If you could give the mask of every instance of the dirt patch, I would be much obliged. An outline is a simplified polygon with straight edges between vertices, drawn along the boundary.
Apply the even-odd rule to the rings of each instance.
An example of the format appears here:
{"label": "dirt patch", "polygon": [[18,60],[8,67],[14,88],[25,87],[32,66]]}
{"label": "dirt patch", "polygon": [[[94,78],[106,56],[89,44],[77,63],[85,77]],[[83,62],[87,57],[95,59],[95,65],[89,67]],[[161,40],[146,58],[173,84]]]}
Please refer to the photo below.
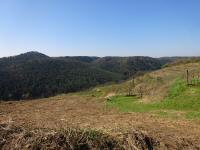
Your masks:
{"label": "dirt patch", "polygon": [[109,93],[104,97],[106,100],[110,100],[111,98],[112,97],[116,95],[116,93]]}

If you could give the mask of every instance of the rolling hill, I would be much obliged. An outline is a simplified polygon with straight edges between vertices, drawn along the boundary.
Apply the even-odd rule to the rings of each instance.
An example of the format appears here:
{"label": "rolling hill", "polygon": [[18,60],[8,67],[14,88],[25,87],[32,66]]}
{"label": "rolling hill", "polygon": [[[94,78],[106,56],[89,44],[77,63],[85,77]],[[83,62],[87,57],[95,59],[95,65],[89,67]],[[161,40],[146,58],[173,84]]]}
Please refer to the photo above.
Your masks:
{"label": "rolling hill", "polygon": [[26,99],[31,98],[46,97],[61,93],[71,92],[76,91],[81,89],[111,81],[119,80],[119,75],[113,73],[96,68],[93,68],[86,64],[76,60],[68,59],[65,60],[52,58],[46,56],[42,54],[30,52],[32,53],[29,53],[17,56],[16,57],[4,58],[0,60],[0,74],[1,78],[0,83],[0,99]]}
{"label": "rolling hill", "polygon": [[94,86],[108,82],[116,82],[127,79],[141,71],[148,71],[155,70],[160,68],[166,63],[172,61],[165,58],[165,63],[163,63],[162,59],[159,59],[147,57],[105,57],[101,58],[97,57],[82,56],[68,57],[50,57],[45,55],[38,52],[27,52],[29,53],[22,54],[15,56],[4,58],[0,58],[0,99],[5,100],[14,100],[47,97],[62,93],[74,92],[88,88]]}

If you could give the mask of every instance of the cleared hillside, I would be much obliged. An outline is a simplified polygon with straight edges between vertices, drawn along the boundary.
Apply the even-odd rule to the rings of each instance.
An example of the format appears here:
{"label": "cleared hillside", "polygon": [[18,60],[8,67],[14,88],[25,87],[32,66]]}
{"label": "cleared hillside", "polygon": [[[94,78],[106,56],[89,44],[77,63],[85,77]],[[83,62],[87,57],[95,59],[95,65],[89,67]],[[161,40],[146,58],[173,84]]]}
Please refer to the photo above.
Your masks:
{"label": "cleared hillside", "polygon": [[[150,113],[157,116],[174,118],[181,119],[188,119],[194,120],[198,122],[200,119],[200,91],[199,87],[200,83],[200,62],[195,60],[191,62],[191,61],[186,60],[186,62],[182,64],[176,62],[168,67],[165,67],[162,69],[141,75],[135,78],[119,84],[115,84],[97,87],[90,90],[87,90],[78,94],[84,96],[90,96],[98,98],[104,98],[107,102],[107,106],[118,110],[124,112],[137,112]],[[196,75],[196,79],[192,79],[189,83],[193,82],[194,84],[187,85],[187,69],[191,77]]]}

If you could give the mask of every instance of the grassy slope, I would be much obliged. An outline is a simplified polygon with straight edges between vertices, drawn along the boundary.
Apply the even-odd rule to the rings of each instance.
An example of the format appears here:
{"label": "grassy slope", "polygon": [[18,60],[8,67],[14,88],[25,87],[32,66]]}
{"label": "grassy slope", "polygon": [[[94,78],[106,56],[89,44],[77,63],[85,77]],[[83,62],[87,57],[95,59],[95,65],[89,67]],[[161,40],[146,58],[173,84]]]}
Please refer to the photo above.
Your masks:
{"label": "grassy slope", "polygon": [[112,97],[110,101],[107,103],[109,107],[114,107],[124,112],[146,112],[154,114],[161,116],[177,118],[184,118],[191,119],[200,120],[200,87],[198,86],[187,86],[184,80],[179,79],[169,88],[169,92],[168,95],[164,100],[157,102],[145,103],[139,100],[137,97],[119,96]]}
{"label": "grassy slope", "polygon": [[200,63],[196,62],[194,63],[185,63],[163,68],[163,69],[148,73],[142,76],[138,77],[134,80],[135,84],[135,88],[133,90],[133,94],[140,95],[137,93],[140,86],[144,87],[144,95],[142,99],[137,96],[129,97],[131,96],[126,96],[128,87],[132,81],[128,81],[123,83],[109,85],[101,86],[82,92],[78,93],[79,95],[86,96],[91,96],[101,98],[113,97],[107,103],[109,107],[114,107],[124,112],[146,112],[161,116],[167,117],[169,116],[175,118],[200,119],[200,89],[198,86],[194,87],[190,87],[186,86],[185,79],[185,72],[187,68],[191,71],[196,71],[200,70]]}
{"label": "grassy slope", "polygon": [[[118,96],[112,97],[109,103],[113,103],[121,105],[119,106],[124,108],[123,103],[130,103],[135,105],[131,106],[133,105],[129,105],[123,109],[126,110],[127,107],[127,111],[131,108],[130,110],[133,111],[139,111],[137,107],[143,106],[145,108],[141,111],[146,111],[154,109],[164,109],[183,110],[193,110],[200,111],[200,88],[197,86],[192,86],[194,87],[187,86],[185,82],[181,80],[177,80],[170,89],[168,97],[167,97],[163,100],[159,102],[145,103],[139,100],[137,97],[133,96]],[[147,107],[146,108],[145,106],[149,106]]]}
{"label": "grassy slope", "polygon": [[[113,93],[116,95],[126,95],[128,92],[128,87],[131,86],[132,88],[132,94],[137,95],[139,95],[138,90],[140,87],[144,87],[143,90],[144,95],[142,100],[146,102],[153,102],[162,100],[167,96],[169,92],[169,88],[176,82],[177,78],[183,79],[185,80],[186,71],[187,69],[191,71],[196,71],[200,70],[200,63],[186,63],[188,64],[169,66],[171,67],[166,67],[162,69],[144,74],[139,76],[134,79],[134,88],[133,85],[133,80],[128,80],[125,82],[120,83],[116,84],[107,84],[99,86],[95,88],[91,88],[91,89],[80,92],[77,94],[90,96],[92,95],[98,97],[105,97],[111,93]],[[147,101],[145,100],[148,99]]]}

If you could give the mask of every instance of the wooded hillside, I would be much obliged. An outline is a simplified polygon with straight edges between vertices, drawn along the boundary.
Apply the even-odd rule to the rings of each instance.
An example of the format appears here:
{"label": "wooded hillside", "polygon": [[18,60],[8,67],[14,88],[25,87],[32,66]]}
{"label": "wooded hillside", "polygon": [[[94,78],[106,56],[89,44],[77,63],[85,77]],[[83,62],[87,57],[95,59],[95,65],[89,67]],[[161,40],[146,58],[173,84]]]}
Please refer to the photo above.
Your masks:
{"label": "wooded hillside", "polygon": [[147,57],[103,57],[105,58],[83,56],[69,57],[49,57],[43,54],[36,52],[29,52],[17,56],[5,58],[0,59],[0,100],[27,99],[32,98],[47,97],[62,93],[72,92],[77,91],[97,85],[112,81],[118,81],[126,79],[139,71],[148,71],[158,69],[164,64],[158,59]]}

